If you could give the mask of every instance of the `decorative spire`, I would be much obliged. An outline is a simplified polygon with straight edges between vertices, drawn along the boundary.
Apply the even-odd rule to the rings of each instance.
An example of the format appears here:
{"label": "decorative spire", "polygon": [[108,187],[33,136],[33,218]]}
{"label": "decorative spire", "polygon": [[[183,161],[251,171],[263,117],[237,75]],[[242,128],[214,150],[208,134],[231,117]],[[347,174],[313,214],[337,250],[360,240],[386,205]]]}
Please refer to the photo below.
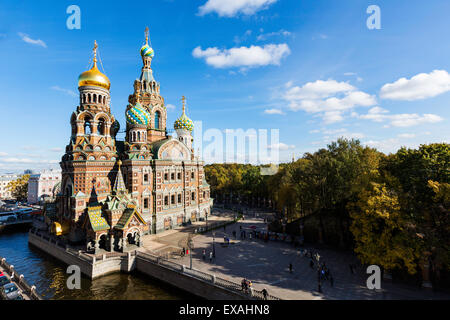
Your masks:
{"label": "decorative spire", "polygon": [[185,108],[186,100],[185,96],[182,96],[182,100],[181,98],[182,102],[182,113],[185,114]]}
{"label": "decorative spire", "polygon": [[120,159],[117,163],[118,165],[118,169],[116,178],[113,189],[115,192],[115,194],[124,193],[128,192],[127,191],[120,168],[122,164],[122,162]]}
{"label": "decorative spire", "polygon": [[94,56],[93,60],[94,64],[94,67],[96,67],[97,61],[97,50],[98,46],[96,40],[94,40],[94,46],[93,50]]}
{"label": "decorative spire", "polygon": [[148,44],[149,34],[149,30],[148,25],[145,30],[146,44]]}

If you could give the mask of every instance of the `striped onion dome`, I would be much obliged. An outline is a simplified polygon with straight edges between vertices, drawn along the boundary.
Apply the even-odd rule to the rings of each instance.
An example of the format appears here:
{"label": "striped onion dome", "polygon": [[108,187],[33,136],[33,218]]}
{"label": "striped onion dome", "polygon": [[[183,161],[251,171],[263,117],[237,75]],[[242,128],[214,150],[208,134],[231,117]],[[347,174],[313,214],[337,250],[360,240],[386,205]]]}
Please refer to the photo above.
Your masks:
{"label": "striped onion dome", "polygon": [[153,48],[151,48],[147,43],[141,47],[140,52],[142,57],[149,57],[153,58],[154,56],[154,52]]}
{"label": "striped onion dome", "polygon": [[137,104],[133,106],[126,111],[126,120],[128,124],[132,125],[136,125],[149,126],[151,117],[149,113],[140,103],[135,103]]}

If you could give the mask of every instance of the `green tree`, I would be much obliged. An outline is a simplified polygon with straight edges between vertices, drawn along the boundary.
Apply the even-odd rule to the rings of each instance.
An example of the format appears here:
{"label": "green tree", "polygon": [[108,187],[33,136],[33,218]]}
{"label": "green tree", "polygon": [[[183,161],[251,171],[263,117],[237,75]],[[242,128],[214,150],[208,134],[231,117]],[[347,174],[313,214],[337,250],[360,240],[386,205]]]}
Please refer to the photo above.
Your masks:
{"label": "green tree", "polygon": [[27,199],[28,191],[28,183],[30,175],[26,174],[28,175],[23,175],[17,179],[9,182],[7,186],[8,191],[11,192],[13,198],[17,199],[15,200],[23,201]]}
{"label": "green tree", "polygon": [[372,183],[370,187],[366,190],[361,191],[358,202],[349,204],[350,214],[352,221],[350,229],[354,235],[355,243],[354,251],[362,263],[379,265],[388,270],[399,268],[406,268],[410,274],[415,274],[417,265],[416,260],[419,255],[417,239],[411,236],[407,229],[408,225],[407,215],[404,214],[397,193],[384,184]]}

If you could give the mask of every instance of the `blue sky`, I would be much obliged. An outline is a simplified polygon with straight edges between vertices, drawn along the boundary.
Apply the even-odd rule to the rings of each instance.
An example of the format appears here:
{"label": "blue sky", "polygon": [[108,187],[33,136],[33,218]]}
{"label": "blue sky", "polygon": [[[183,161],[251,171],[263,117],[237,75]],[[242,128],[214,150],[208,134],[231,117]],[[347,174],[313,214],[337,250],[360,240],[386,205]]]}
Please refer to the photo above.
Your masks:
{"label": "blue sky", "polygon": [[[70,137],[69,119],[78,104],[77,78],[88,66],[94,39],[98,42],[104,69],[111,82],[112,112],[125,128],[124,113],[133,82],[140,75],[141,61],[138,51],[144,40],[144,29],[148,25],[155,56],[152,65],[155,77],[161,84],[161,93],[169,107],[168,120],[170,127],[181,112],[181,95],[187,96],[188,115],[194,120],[203,122],[203,129],[280,129],[279,147],[281,160],[287,160],[318,149],[340,136],[359,138],[363,144],[373,146],[386,153],[394,152],[401,146],[415,147],[422,143],[449,142],[450,63],[449,18],[450,2],[443,0],[424,1],[302,0],[153,0],[148,1],[1,1],[0,6],[0,172],[20,171],[25,168],[39,169],[56,166]],[[81,30],[69,30],[66,26],[67,6],[77,4],[81,11]],[[365,22],[371,14],[365,13],[369,5],[378,5],[381,11],[381,30],[369,30]]]}

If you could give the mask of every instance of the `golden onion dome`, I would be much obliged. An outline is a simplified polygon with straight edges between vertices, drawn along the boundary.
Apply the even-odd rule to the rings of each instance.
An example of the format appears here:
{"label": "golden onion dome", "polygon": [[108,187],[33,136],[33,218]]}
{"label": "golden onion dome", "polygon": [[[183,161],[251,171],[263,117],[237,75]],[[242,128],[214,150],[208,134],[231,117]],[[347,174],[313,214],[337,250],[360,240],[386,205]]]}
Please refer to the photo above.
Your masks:
{"label": "golden onion dome", "polygon": [[97,44],[95,41],[94,50],[94,63],[93,67],[89,70],[84,72],[79,76],[78,81],[78,87],[87,86],[96,86],[104,88],[108,90],[110,89],[110,81],[106,75],[105,75],[98,69],[97,64],[96,52],[97,50]]}

